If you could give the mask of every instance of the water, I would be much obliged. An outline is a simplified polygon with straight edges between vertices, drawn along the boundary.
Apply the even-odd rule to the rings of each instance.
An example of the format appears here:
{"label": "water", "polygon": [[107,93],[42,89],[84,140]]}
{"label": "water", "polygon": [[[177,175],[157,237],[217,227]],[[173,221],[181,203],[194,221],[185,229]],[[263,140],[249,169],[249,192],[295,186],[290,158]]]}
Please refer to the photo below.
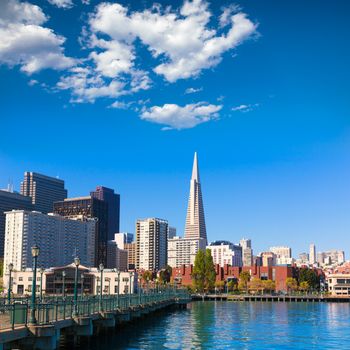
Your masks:
{"label": "water", "polygon": [[[89,340],[76,345],[76,349],[93,350],[138,349],[322,349],[350,349],[350,305],[345,303],[292,303],[244,302],[240,303],[226,302],[209,302],[194,302],[188,306],[187,310],[170,311],[151,315],[126,325],[112,332],[93,337]],[[67,341],[61,345],[61,350],[72,349],[73,345]]]}

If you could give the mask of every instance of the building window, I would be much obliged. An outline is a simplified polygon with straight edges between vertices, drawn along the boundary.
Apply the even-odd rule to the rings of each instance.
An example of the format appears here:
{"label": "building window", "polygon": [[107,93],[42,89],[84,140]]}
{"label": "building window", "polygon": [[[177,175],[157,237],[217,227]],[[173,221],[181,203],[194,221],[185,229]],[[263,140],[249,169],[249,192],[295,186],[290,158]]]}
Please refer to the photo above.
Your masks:
{"label": "building window", "polygon": [[23,277],[19,277],[19,281],[23,281]]}

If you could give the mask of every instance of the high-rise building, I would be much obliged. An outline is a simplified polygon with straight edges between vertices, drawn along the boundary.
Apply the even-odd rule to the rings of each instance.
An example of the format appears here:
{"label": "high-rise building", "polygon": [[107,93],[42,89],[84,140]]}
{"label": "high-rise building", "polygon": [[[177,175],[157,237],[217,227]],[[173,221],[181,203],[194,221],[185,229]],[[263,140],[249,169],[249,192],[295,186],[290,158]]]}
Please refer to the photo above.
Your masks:
{"label": "high-rise building", "polygon": [[293,263],[292,252],[291,248],[286,246],[277,246],[273,247],[270,247],[270,252],[274,253],[276,257],[276,265],[284,265],[291,264]]}
{"label": "high-rise building", "polygon": [[301,264],[305,264],[309,263],[309,254],[304,252],[302,253],[300,253],[299,256],[299,260]]}
{"label": "high-rise building", "polygon": [[130,243],[126,243],[124,244],[124,248],[127,252],[128,258],[128,269],[131,270],[135,269],[136,265],[136,249],[137,245],[136,242],[132,242]]}
{"label": "high-rise building", "polygon": [[211,256],[212,254],[214,264],[219,264],[222,268],[225,265],[237,266],[239,267],[243,265],[242,256],[242,247],[227,241],[214,241],[206,248],[211,250]]}
{"label": "high-rise building", "polygon": [[13,210],[6,213],[5,249],[4,256],[4,265],[6,269],[9,263],[13,264],[15,270],[19,271],[32,266],[31,246],[37,245],[40,249],[40,253],[38,257],[38,267],[48,268],[52,266],[63,266],[72,263],[75,256],[79,256],[82,265],[92,266],[94,262],[96,222],[96,219],[88,219],[82,216],[75,219],[67,219],[56,214],[43,214],[39,212],[20,210]]}
{"label": "high-rise building", "polygon": [[6,219],[5,212],[10,211],[14,209],[19,209],[32,211],[33,207],[30,197],[23,196],[17,193],[12,192],[5,190],[0,190],[0,257],[4,257],[4,252],[5,230],[5,223]]}
{"label": "high-rise building", "polygon": [[276,264],[276,256],[273,252],[269,251],[271,252],[263,252],[260,254],[262,259],[262,266],[275,266]]}
{"label": "high-rise building", "polygon": [[167,265],[167,245],[168,221],[156,218],[148,218],[141,220],[137,220],[136,225],[136,268],[138,269],[158,271]]}
{"label": "high-rise building", "polygon": [[206,241],[204,238],[194,239],[181,238],[176,236],[168,240],[168,265],[172,267],[179,267],[184,265],[188,266],[189,265],[194,265],[196,255],[199,250],[205,250],[206,246]]}
{"label": "high-rise building", "polygon": [[25,196],[31,197],[32,202],[35,210],[44,213],[49,213],[53,211],[53,203],[55,202],[64,200],[67,196],[67,191],[64,187],[64,181],[59,179],[33,172],[24,172],[24,179],[21,183],[21,194]]}
{"label": "high-rise building", "polygon": [[109,240],[107,246],[107,268],[111,268],[111,269],[115,268],[119,270],[120,271],[127,271],[128,269],[128,253],[126,250],[122,249],[119,248],[116,241],[114,240]]}
{"label": "high-rise building", "polygon": [[320,265],[324,264],[327,265],[331,265],[331,264],[335,265],[339,265],[345,262],[345,256],[344,251],[336,250],[332,250],[324,252],[319,252],[317,255],[317,261]]}
{"label": "high-rise building", "polygon": [[316,262],[316,248],[315,244],[311,243],[310,245],[309,256],[309,260],[310,264],[315,264]]}
{"label": "high-rise building", "polygon": [[189,196],[187,213],[184,238],[189,239],[195,239],[204,238],[207,242],[207,237],[203,204],[199,172],[197,156],[197,153],[195,152],[191,179],[190,184],[190,192]]}
{"label": "high-rise building", "polygon": [[115,240],[117,244],[120,249],[124,249],[125,245],[125,244],[129,244],[133,242],[133,235],[132,233],[122,232],[123,233],[118,233],[114,234],[114,242]]}
{"label": "high-rise building", "polygon": [[107,264],[107,253],[108,231],[108,203],[102,200],[100,200],[91,196],[84,196],[86,197],[69,198],[59,202],[54,203],[54,213],[56,213],[67,218],[74,217],[78,215],[82,215],[89,218],[97,218],[97,227],[95,249],[96,249],[95,256],[95,266],[98,266],[100,263]]}
{"label": "high-rise building", "polygon": [[177,231],[175,227],[168,226],[168,239],[172,239],[172,238],[176,237]]}
{"label": "high-rise building", "polygon": [[251,245],[251,240],[249,239],[242,238],[240,241],[239,245],[242,247],[242,254],[243,266],[252,266],[253,260],[253,251]]}
{"label": "high-rise building", "polygon": [[108,203],[108,240],[114,240],[114,234],[119,232],[120,228],[120,195],[115,193],[113,189],[108,188],[101,186],[97,186],[95,191],[90,192],[91,197],[98,198],[96,199],[102,200]]}

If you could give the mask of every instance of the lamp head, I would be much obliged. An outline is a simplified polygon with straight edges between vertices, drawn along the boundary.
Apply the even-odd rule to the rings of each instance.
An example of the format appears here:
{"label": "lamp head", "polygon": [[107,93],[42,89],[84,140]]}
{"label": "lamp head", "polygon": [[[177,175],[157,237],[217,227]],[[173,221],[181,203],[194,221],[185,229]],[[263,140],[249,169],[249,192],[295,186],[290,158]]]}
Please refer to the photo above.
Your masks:
{"label": "lamp head", "polygon": [[41,267],[39,270],[39,273],[42,274],[43,274],[45,270],[43,270],[45,269]]}
{"label": "lamp head", "polygon": [[33,257],[38,257],[40,250],[38,246],[36,245],[31,248],[31,252]]}
{"label": "lamp head", "polygon": [[76,266],[77,268],[80,264],[80,258],[79,257],[75,257],[74,259],[74,263]]}
{"label": "lamp head", "polygon": [[102,271],[104,270],[104,265],[101,263],[99,266],[99,270]]}
{"label": "lamp head", "polygon": [[13,267],[14,267],[12,263],[11,262],[8,266],[8,268],[10,272],[13,271]]}
{"label": "lamp head", "polygon": [[62,276],[65,277],[66,275],[66,271],[62,271]]}

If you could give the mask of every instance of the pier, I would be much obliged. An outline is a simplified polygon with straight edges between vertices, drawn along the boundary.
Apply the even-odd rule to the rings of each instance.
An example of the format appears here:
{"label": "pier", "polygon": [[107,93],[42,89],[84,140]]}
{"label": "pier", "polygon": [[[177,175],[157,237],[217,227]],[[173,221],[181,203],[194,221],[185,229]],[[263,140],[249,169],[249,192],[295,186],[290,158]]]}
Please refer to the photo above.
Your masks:
{"label": "pier", "polygon": [[257,295],[259,294],[251,295],[243,295],[221,294],[207,294],[203,295],[196,294],[192,295],[192,300],[209,300],[218,301],[247,302],[343,302],[350,303],[350,297],[322,296],[324,295]]}
{"label": "pier", "polygon": [[75,305],[73,298],[52,297],[44,299],[33,306],[27,299],[15,299],[9,304],[0,305],[0,350],[15,348],[26,349],[53,350],[57,348],[61,333],[75,337],[89,337],[103,329],[117,327],[121,324],[149,314],[157,310],[172,306],[184,309],[191,300],[190,296],[185,289],[166,289],[155,293],[120,295],[105,295],[101,298],[94,296],[81,297]]}

